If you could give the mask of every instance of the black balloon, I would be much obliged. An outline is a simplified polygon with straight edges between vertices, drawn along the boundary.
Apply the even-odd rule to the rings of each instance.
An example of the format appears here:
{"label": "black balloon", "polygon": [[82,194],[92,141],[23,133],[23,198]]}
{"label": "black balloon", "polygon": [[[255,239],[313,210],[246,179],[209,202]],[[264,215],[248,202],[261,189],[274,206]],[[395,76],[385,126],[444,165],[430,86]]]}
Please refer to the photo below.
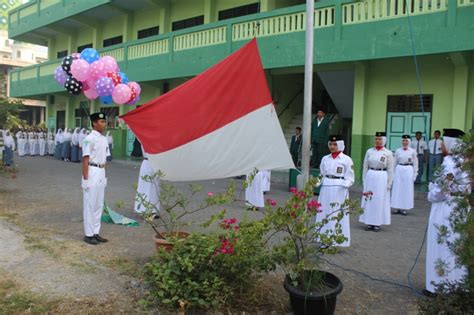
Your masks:
{"label": "black balloon", "polygon": [[74,95],[78,95],[82,92],[83,88],[83,84],[75,78],[71,76],[69,76],[66,81],[64,85],[65,88],[69,93]]}
{"label": "black balloon", "polygon": [[70,76],[71,76],[71,71],[70,73],[72,62],[77,58],[75,58],[71,56],[67,56],[62,60],[62,64],[61,65],[63,70]]}

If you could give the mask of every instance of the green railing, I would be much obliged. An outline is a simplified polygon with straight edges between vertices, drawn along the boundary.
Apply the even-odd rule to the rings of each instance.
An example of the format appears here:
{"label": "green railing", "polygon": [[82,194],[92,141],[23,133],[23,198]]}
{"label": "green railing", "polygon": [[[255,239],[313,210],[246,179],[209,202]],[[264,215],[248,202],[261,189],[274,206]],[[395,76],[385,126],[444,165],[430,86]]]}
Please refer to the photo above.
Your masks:
{"label": "green railing", "polygon": [[[305,5],[298,6],[261,13],[199,26],[188,29],[133,41],[98,50],[103,55],[113,56],[117,61],[127,63],[127,61],[187,50],[218,45],[228,45],[230,48],[233,42],[247,40],[253,37],[267,37],[299,32],[303,32],[306,27]],[[349,3],[343,1],[337,5],[328,1],[316,3],[317,7],[314,13],[314,28],[323,30],[327,28],[349,26],[355,24],[400,18],[407,15],[407,7],[410,15],[417,15],[441,12],[448,10],[448,0],[365,0],[359,2]],[[61,60],[53,60],[45,63],[12,71],[10,78],[11,82],[18,85],[19,81],[52,75]],[[474,0],[453,0],[458,7],[464,7],[474,5]],[[53,5],[58,1],[47,1],[43,0],[39,3]],[[338,11],[341,16],[336,16]]]}

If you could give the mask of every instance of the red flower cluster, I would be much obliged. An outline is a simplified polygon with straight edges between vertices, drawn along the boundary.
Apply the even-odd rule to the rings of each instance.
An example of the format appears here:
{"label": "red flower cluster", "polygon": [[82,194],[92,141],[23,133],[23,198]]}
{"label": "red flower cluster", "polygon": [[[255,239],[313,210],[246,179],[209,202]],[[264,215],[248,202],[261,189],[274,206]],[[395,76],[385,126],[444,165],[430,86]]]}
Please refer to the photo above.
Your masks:
{"label": "red flower cluster", "polygon": [[369,197],[373,196],[373,192],[371,191],[367,191],[369,192],[363,192],[363,196],[365,197]]}
{"label": "red flower cluster", "polygon": [[291,187],[290,189],[290,193],[291,191],[294,195],[297,191],[296,187]]}
{"label": "red flower cluster", "polygon": [[276,206],[277,204],[275,200],[269,198],[269,200],[268,198],[266,202],[268,202],[266,203],[272,206]]}
{"label": "red flower cluster", "polygon": [[308,211],[313,212],[315,211],[319,213],[323,210],[320,209],[321,205],[321,204],[317,202],[317,201],[313,199],[307,203],[307,207]]}
{"label": "red flower cluster", "polygon": [[237,231],[241,228],[237,225],[233,226],[233,225],[238,223],[236,218],[230,218],[228,219],[223,219],[220,224],[221,228],[226,229],[233,229]]}
{"label": "red flower cluster", "polygon": [[216,250],[215,255],[221,254],[225,254],[230,255],[234,253],[234,243],[230,240],[223,238],[222,237],[220,247]]}

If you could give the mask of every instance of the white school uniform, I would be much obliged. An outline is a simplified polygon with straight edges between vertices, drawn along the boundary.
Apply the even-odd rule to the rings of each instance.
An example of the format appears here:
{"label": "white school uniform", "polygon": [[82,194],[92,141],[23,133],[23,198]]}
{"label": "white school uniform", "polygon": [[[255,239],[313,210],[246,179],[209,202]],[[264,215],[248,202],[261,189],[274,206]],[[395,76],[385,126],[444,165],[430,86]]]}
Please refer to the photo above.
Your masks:
{"label": "white school uniform", "polygon": [[409,147],[405,148],[398,148],[395,152],[395,168],[391,199],[391,207],[403,210],[409,210],[414,208],[414,182],[418,173],[418,160],[416,150]]}

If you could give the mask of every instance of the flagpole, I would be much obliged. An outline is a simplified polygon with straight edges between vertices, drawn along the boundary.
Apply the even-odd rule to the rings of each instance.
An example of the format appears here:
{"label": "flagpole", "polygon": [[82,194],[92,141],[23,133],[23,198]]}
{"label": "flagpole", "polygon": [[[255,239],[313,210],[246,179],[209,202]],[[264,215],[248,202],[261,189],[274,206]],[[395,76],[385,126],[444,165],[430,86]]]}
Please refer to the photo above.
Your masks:
{"label": "flagpole", "polygon": [[304,89],[304,108],[303,123],[302,167],[302,172],[304,183],[305,183],[309,180],[310,172],[310,157],[311,135],[312,102],[313,60],[314,24],[313,25],[314,13],[314,0],[306,0],[306,30],[305,53],[305,66]]}

